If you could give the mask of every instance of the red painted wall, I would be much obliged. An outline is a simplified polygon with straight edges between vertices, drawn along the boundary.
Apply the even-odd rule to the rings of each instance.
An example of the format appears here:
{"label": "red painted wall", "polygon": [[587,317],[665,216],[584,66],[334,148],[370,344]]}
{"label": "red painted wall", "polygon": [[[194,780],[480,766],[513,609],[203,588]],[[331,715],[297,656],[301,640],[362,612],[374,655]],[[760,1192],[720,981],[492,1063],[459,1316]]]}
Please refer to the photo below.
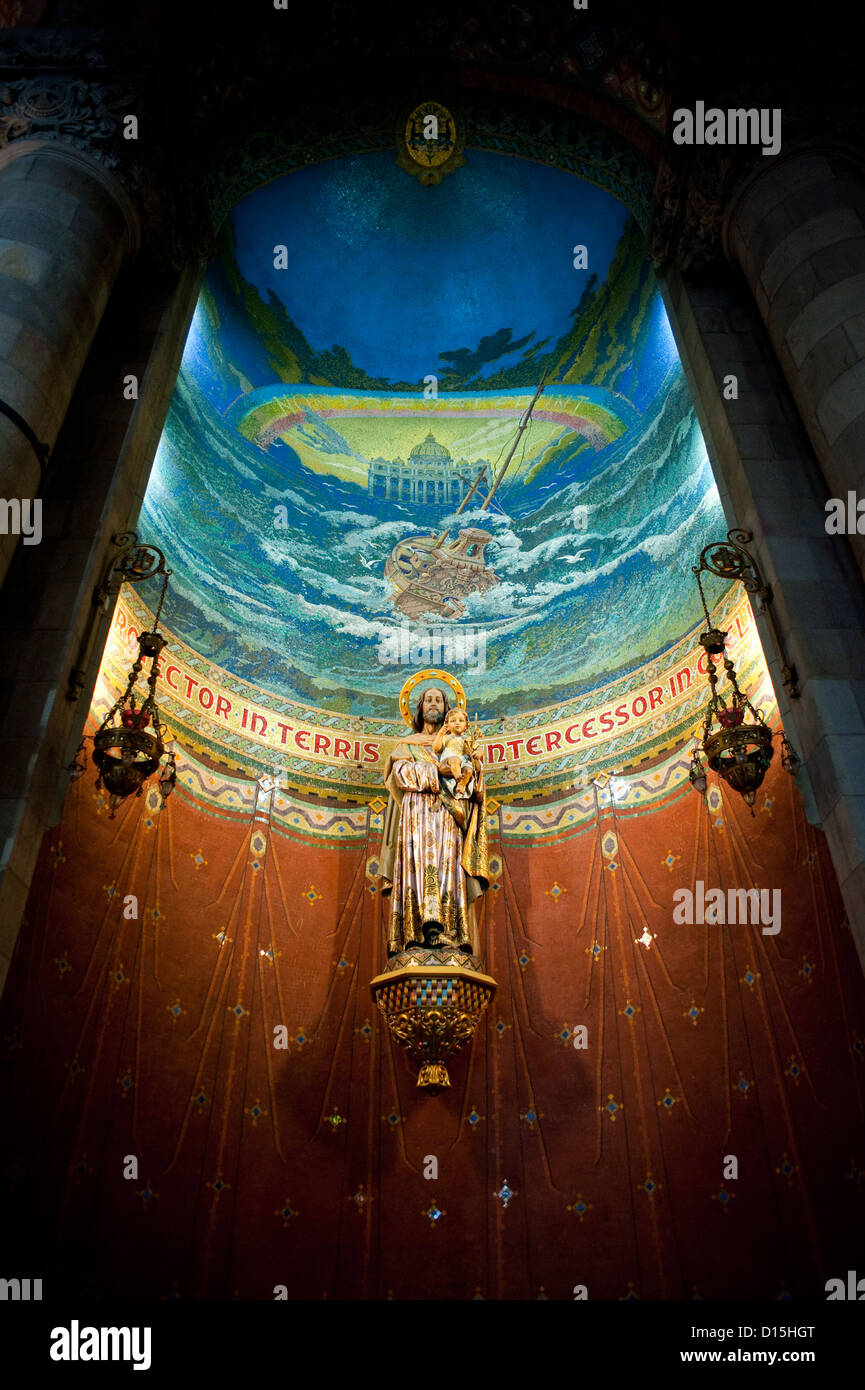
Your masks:
{"label": "red painted wall", "polygon": [[[7,1065],[2,1074],[4,1205],[7,1268],[97,1296],[271,1299],[278,1284],[294,1299],[571,1298],[578,1283],[594,1298],[824,1297],[823,1282],[854,1267],[862,1205],[865,988],[824,841],[804,820],[796,788],[779,768],[769,775],[752,819],[738,797],[715,817],[693,792],[658,811],[625,819],[603,810],[593,831],[543,846],[492,837],[501,868],[482,910],[487,966],[500,988],[472,1048],[451,1064],[452,1089],[433,1098],[416,1092],[414,1071],[375,1015],[367,984],[383,963],[382,905],[365,863],[377,853],[377,830],[364,846],[302,843],[272,833],[263,853],[249,842],[267,823],[214,815],[176,793],[161,816],[135,800],[110,821],[90,771],[72,787],[62,827],[47,836],[0,1016]],[[782,931],[773,937],[754,926],[674,925],[672,892],[697,880],[713,886],[782,888]],[[273,1049],[273,1027],[288,1026],[290,1050]],[[725,1155],[737,1157],[739,1178],[723,1180]],[[125,1155],[138,1157],[139,1178],[123,1178]],[[425,1155],[438,1158],[438,1180],[423,1178]],[[572,1029],[587,1026],[588,1049],[573,1048]],[[505,1179],[515,1193],[506,1208],[495,1195]],[[137,895],[138,919],[124,918],[124,900]],[[434,1200],[444,1214],[433,1223],[424,1213]],[[650,948],[635,942],[647,923]]]}

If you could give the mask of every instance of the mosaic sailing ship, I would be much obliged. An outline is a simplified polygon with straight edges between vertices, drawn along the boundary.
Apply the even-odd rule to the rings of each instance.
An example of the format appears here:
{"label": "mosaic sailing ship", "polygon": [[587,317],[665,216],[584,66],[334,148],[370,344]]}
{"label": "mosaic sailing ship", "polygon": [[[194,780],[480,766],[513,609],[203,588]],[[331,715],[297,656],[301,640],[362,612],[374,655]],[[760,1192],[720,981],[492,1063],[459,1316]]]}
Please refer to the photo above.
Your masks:
{"label": "mosaic sailing ship", "polygon": [[[395,608],[411,619],[433,614],[444,617],[461,618],[467,610],[462,600],[473,593],[483,593],[499,583],[499,578],[485,560],[485,548],[494,538],[490,532],[478,527],[460,529],[455,540],[449,540],[449,531],[409,537],[398,542],[385,562],[385,576],[393,587],[392,601]],[[543,378],[522,417],[509,452],[479,510],[487,510],[504,478],[521,438],[530,423],[532,412],[543,389]],[[485,463],[457,509],[457,514],[462,512],[486,479]],[[428,434],[426,444],[433,438]]]}

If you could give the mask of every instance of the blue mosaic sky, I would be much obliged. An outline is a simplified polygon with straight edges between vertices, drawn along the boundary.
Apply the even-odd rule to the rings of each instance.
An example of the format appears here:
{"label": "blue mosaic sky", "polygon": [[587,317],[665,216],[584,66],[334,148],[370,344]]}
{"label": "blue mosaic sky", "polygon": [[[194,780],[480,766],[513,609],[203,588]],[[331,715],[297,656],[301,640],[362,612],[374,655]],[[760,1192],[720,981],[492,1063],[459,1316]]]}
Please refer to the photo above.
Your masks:
{"label": "blue mosaic sky", "polygon": [[[467,152],[467,164],[436,187],[423,187],[381,153],[314,166],[259,189],[234,210],[226,237],[207,274],[145,502],[142,530],[164,549],[174,571],[165,610],[165,624],[204,656],[247,680],[319,708],[389,717],[407,672],[381,662],[382,641],[405,624],[384,567],[398,541],[480,524],[493,534],[485,556],[497,579],[487,592],[470,594],[460,619],[431,615],[408,626],[482,628],[487,641],[484,670],[464,671],[475,712],[486,718],[547,706],[641,664],[674,642],[700,619],[691,566],[708,540],[726,529],[706,452],[657,286],[636,225],[614,198],[567,174],[510,157]],[[423,401],[423,376],[439,369],[448,419],[441,429],[455,458],[501,460],[540,372],[590,425],[582,431],[558,417],[533,424],[492,509],[482,513],[374,496],[367,485],[370,459],[404,457],[437,423]],[[396,416],[407,397],[416,404],[417,438]],[[574,271],[571,250],[577,242],[589,246],[590,272]],[[273,247],[288,247],[288,270],[273,270]],[[585,532],[574,526],[577,506],[589,508]],[[496,405],[479,415],[479,392]],[[285,527],[274,528],[276,507],[284,508]]]}
{"label": "blue mosaic sky", "polygon": [[[381,153],[317,165],[266,186],[240,204],[232,214],[240,270],[261,292],[271,288],[317,350],[338,343],[371,375],[413,380],[436,370],[439,352],[467,347],[475,350],[482,337],[512,327],[514,339],[563,335],[587,275],[574,269],[572,247],[587,244],[590,269],[603,281],[628,216],[626,208],[601,190],[541,165],[481,152],[468,152],[468,166],[431,189],[408,177],[389,154]],[[291,274],[273,268],[273,246],[286,245]],[[302,217],[286,216],[287,201],[304,209]]]}

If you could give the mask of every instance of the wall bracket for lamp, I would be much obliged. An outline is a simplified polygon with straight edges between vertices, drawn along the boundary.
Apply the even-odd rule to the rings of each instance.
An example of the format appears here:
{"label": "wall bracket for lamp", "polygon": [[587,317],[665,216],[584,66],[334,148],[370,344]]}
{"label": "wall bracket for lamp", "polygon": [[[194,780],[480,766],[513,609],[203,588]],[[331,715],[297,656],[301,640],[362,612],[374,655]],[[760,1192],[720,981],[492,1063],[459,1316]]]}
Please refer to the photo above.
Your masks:
{"label": "wall bracket for lamp", "polygon": [[0,399],[0,413],[7,418],[14,424],[27,440],[36,456],[40,467],[40,479],[48,460],[50,452],[50,445],[39,440],[32,428],[24,418],[8,403]]}
{"label": "wall bracket for lamp", "polygon": [[704,570],[724,579],[740,581],[748,593],[754,595],[761,603],[754,611],[767,619],[780,660],[782,681],[791,699],[799,698],[800,694],[796,669],[787,660],[785,650],[776,626],[772,609],[772,589],[764,580],[757,561],[744,546],[753,540],[752,533],[738,529],[729,530],[726,541],[713,541],[702,550],[699,565],[691,567],[703,595],[699,576]]}
{"label": "wall bracket for lamp", "polygon": [[117,596],[123,583],[141,583],[161,573],[164,580],[162,592],[154,620],[154,628],[158,626],[168,578],[173,571],[166,568],[165,556],[159,548],[140,541],[135,531],[112,534],[112,543],[120,550],[109,559],[100,582],[94,590],[93,601],[96,611],[92,614],[82,639],[77,663],[70,672],[66,695],[68,702],[74,702],[79,699],[86,681],[86,662],[98,613],[107,612],[111,603]]}

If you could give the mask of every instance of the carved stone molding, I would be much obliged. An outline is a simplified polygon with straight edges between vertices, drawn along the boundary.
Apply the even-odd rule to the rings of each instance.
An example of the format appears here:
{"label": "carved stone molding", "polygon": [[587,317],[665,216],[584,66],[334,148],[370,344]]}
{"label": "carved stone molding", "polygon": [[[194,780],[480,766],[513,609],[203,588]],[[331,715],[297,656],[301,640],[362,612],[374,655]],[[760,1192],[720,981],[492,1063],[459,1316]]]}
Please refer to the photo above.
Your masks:
{"label": "carved stone molding", "polygon": [[[764,156],[759,143],[743,145],[676,146],[669,131],[656,180],[648,238],[650,253],[659,266],[674,264],[681,270],[703,270],[726,254],[722,230],[728,209],[745,185],[804,147],[839,147],[861,162],[865,145],[865,110],[850,74],[842,65],[830,84],[799,82],[796,72],[786,71],[782,65],[768,73],[757,74],[746,64],[731,80],[697,92],[705,107],[726,110],[748,108],[779,113],[781,145],[777,155]],[[679,108],[693,109],[696,89],[692,87],[671,101],[671,115]]]}
{"label": "carved stone molding", "polygon": [[[863,118],[851,75],[820,68],[804,82],[798,69],[781,60],[767,69],[764,52],[742,50],[724,31],[692,52],[696,29],[678,18],[659,28],[655,11],[627,1],[581,11],[560,0],[531,5],[474,0],[469,9],[453,0],[414,9],[406,23],[394,24],[390,15],[336,0],[322,0],[312,11],[294,8],[289,21],[267,7],[238,26],[218,19],[177,25],[167,46],[156,22],[126,31],[23,29],[0,32],[0,147],[26,137],[65,141],[96,156],[123,181],[141,213],[145,246],[174,266],[213,253],[212,230],[233,203],[261,181],[323,158],[389,147],[395,109],[427,97],[443,100],[441,88],[454,83],[461,106],[480,107],[474,134],[479,143],[502,116],[483,112],[484,99],[496,94],[513,106],[505,148],[511,153],[571,168],[626,201],[647,233],[655,262],[698,270],[722,255],[720,229],[725,201],[756,159],[753,148],[683,149],[672,144],[668,123],[675,107],[698,99],[722,108],[757,105],[783,109],[784,144],[828,128],[852,143],[861,142]],[[123,141],[124,114],[139,115],[142,140]],[[324,72],[339,74],[340,99],[336,102]],[[656,174],[654,197],[641,186]]]}
{"label": "carved stone molding", "polygon": [[104,30],[69,27],[59,28],[17,26],[0,34],[0,67],[4,72],[17,69],[26,70],[37,68],[76,69],[81,73],[88,71],[99,71],[106,73],[129,65],[129,40],[123,35],[114,35]]}
{"label": "carved stone molding", "polygon": [[[575,174],[612,194],[626,205],[643,228],[648,223],[652,193],[652,171],[647,160],[623,138],[588,119],[542,109],[528,102],[493,97],[487,93],[461,92],[466,149],[508,153]],[[302,121],[290,120],[240,134],[212,157],[206,185],[215,226],[221,224],[231,207],[262,184],[339,153],[345,156],[395,148],[396,114],[385,105],[371,102],[346,114],[333,107],[305,110]]]}
{"label": "carved stone molding", "polygon": [[[33,148],[53,145],[98,163],[136,208],[147,252],[159,263],[176,270],[213,251],[208,209],[197,191],[195,174],[191,173],[182,150],[176,153],[169,138],[173,109],[182,97],[153,83],[153,49],[126,36],[70,30],[18,30],[0,34],[0,157],[17,149],[22,142]],[[139,139],[126,139],[124,117],[135,116],[139,124]]]}
{"label": "carved stone molding", "polygon": [[734,160],[727,148],[682,151],[671,146],[658,171],[647,238],[648,253],[661,269],[673,265],[682,270],[703,271],[723,256],[721,231],[725,202],[734,171]]}
{"label": "carved stone molding", "polygon": [[647,240],[648,253],[660,268],[672,265],[683,271],[703,271],[721,259],[733,259],[728,243],[728,228],[732,211],[747,187],[780,164],[815,150],[843,155],[865,172],[864,142],[831,135],[803,138],[798,134],[803,123],[790,123],[792,133],[777,156],[764,158],[757,148],[715,147],[712,151],[678,150],[663,159],[655,183]]}
{"label": "carved stone molding", "polygon": [[99,158],[110,169],[125,162],[122,116],[136,113],[142,85],[142,53],[137,55],[125,38],[96,31],[69,29],[60,30],[19,28],[0,32],[0,147],[20,138],[57,139],[76,146]]}
{"label": "carved stone molding", "polygon": [[123,145],[123,115],[134,114],[135,92],[128,84],[105,84],[62,75],[45,75],[4,82],[0,87],[0,149],[17,139],[61,140],[99,158],[106,168],[114,170],[122,163]]}
{"label": "carved stone molding", "polygon": [[[212,230],[235,200],[261,179],[333,155],[334,143],[346,153],[392,146],[393,118],[380,102],[371,120],[364,111],[362,71],[375,64],[386,106],[418,94],[393,90],[419,62],[437,90],[448,73],[466,81],[474,103],[484,107],[484,88],[502,86],[502,101],[513,99],[521,80],[539,83],[536,99],[526,91],[513,105],[536,106],[507,119],[506,150],[566,167],[622,198],[645,226],[651,193],[651,152],[664,123],[663,75],[646,46],[597,15],[553,5],[552,10],[479,0],[469,14],[454,0],[413,12],[411,24],[399,25],[333,0],[322,0],[314,16],[292,16],[290,45],[277,42],[278,20],[244,25],[228,46],[218,26],[181,26],[168,53],[156,30],[118,31],[21,29],[0,33],[0,149],[22,139],[57,140],[95,156],[123,182],[141,214],[143,245],[173,267],[214,253]],[[315,79],[316,62],[346,69],[354,82],[351,98],[333,104],[322,120],[314,108],[326,99]],[[481,111],[475,133],[481,146],[503,117]],[[123,115],[138,115],[142,134],[140,141],[123,140]],[[570,107],[587,100],[593,118]],[[635,126],[635,145],[626,137]]]}

